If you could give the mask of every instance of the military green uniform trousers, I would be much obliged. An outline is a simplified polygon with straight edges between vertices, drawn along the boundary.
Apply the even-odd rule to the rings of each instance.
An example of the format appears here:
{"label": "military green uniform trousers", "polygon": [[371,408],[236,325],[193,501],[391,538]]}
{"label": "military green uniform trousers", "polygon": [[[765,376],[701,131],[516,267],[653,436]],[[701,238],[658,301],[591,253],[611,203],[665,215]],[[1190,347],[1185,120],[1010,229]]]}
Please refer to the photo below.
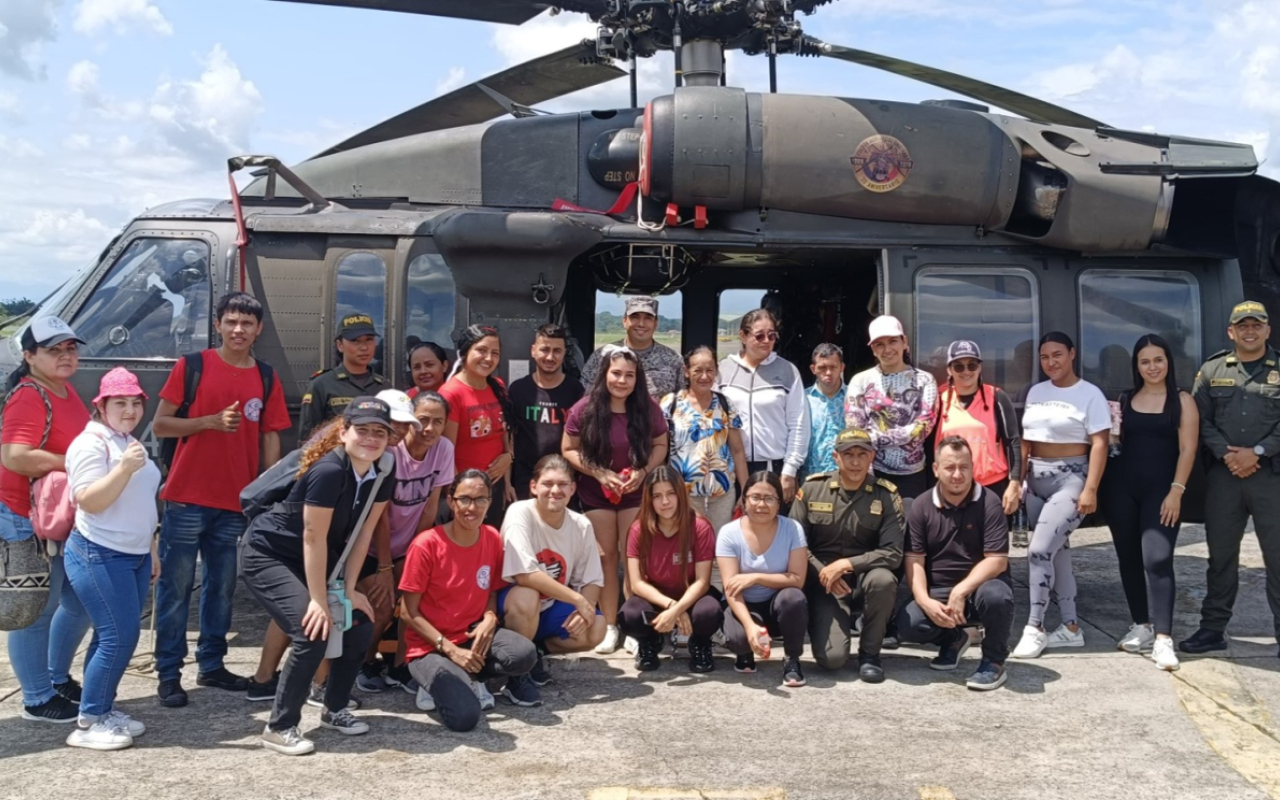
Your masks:
{"label": "military green uniform trousers", "polygon": [[859,575],[846,575],[845,580],[853,591],[841,599],[826,592],[818,580],[816,571],[811,565],[806,586],[806,593],[809,603],[809,633],[812,652],[816,663],[826,670],[836,670],[844,666],[850,656],[852,621],[860,607],[863,615],[858,654],[880,656],[887,627],[893,615],[897,590],[897,580],[891,570],[877,567]]}
{"label": "military green uniform trousers", "polygon": [[1206,580],[1207,588],[1201,611],[1201,628],[1224,633],[1231,618],[1239,587],[1239,560],[1241,544],[1248,519],[1252,515],[1266,571],[1266,595],[1273,617],[1276,634],[1280,639],[1280,475],[1273,471],[1269,459],[1263,459],[1257,472],[1244,479],[1235,478],[1225,464],[1217,462],[1210,465],[1207,477],[1206,535],[1209,552]]}

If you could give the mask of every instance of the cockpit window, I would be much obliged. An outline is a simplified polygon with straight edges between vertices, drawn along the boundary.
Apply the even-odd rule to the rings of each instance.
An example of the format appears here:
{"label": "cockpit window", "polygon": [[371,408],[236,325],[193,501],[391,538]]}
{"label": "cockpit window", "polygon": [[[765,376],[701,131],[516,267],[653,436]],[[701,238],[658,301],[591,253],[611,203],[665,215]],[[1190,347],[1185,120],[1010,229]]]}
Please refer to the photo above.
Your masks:
{"label": "cockpit window", "polygon": [[176,359],[179,355],[209,347],[210,320],[209,245],[201,239],[139,238],[130,243],[70,323],[87,344],[80,349],[81,358],[125,359],[146,358]]}
{"label": "cockpit window", "polygon": [[[345,254],[337,264],[335,284],[335,322],[348,315],[365,314],[372,318],[374,327],[381,338],[386,334],[385,313],[387,269],[382,257],[374,253],[358,251]],[[382,365],[385,355],[385,341],[380,338],[375,357],[369,366],[374,372],[383,373]]]}

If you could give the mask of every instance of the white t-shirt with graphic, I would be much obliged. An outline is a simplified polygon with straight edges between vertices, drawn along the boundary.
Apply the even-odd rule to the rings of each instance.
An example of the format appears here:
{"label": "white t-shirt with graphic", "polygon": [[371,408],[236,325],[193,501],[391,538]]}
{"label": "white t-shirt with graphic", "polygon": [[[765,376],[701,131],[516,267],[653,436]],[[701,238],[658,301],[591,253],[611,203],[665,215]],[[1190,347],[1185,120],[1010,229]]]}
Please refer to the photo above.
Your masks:
{"label": "white t-shirt with graphic", "polygon": [[1050,380],[1033,385],[1027,396],[1023,419],[1023,437],[1025,441],[1053,444],[1089,444],[1091,434],[1111,430],[1110,410],[1104,394],[1098,387],[1082,379],[1069,387],[1057,387]]}
{"label": "white t-shirt with graphic", "polygon": [[[504,547],[503,579],[514,584],[515,576],[540,571],[545,572],[558,582],[578,592],[588,585],[603,586],[603,572],[598,549],[591,523],[584,515],[566,509],[564,523],[558,529],[547,525],[537,513],[534,499],[514,503],[507,509],[501,530]],[[543,596],[539,610],[546,610],[554,601]]]}

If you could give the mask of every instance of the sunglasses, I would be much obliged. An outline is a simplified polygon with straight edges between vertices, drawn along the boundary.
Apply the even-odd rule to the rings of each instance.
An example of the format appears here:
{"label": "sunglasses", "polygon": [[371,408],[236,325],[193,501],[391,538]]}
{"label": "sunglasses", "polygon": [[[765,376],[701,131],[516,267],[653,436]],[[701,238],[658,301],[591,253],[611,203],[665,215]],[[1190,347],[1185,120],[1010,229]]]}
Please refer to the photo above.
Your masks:
{"label": "sunglasses", "polygon": [[952,364],[951,367],[955,372],[962,373],[971,371],[975,372],[981,370],[981,362],[974,361],[970,362],[957,362]]}
{"label": "sunglasses", "polygon": [[772,342],[777,342],[779,338],[777,331],[771,331],[767,332],[761,332],[750,335],[757,343]]}

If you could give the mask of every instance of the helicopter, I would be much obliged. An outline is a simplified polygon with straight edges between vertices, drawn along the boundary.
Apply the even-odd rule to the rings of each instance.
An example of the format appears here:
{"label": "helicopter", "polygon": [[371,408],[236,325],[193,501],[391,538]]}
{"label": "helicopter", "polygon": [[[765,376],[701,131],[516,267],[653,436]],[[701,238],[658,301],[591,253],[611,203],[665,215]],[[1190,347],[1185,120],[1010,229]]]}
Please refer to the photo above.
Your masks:
{"label": "helicopter", "polygon": [[[495,326],[504,342],[499,375],[509,381],[528,372],[528,348],[538,325],[555,321],[570,329],[580,353],[593,350],[597,292],[680,297],[681,348],[737,338],[720,302],[728,291],[752,290],[781,319],[780,355],[802,365],[819,342],[838,344],[850,368],[870,363],[865,324],[882,312],[902,319],[917,363],[945,381],[944,348],[955,338],[973,339],[982,347],[987,379],[1020,398],[1036,379],[1034,344],[1048,330],[1066,330],[1077,340],[1081,374],[1113,398],[1131,382],[1128,347],[1143,333],[1158,332],[1173,345],[1179,380],[1188,387],[1199,363],[1223,344],[1229,306],[1246,296],[1280,308],[1280,185],[1262,176],[1249,145],[1125,130],[1016,91],[916,63],[819,40],[804,33],[800,16],[818,12],[832,0],[274,0],[520,25],[549,9],[589,16],[597,36],[461,87],[388,119],[290,167],[264,154],[229,158],[229,198],[181,200],[150,209],[127,224],[95,261],[33,312],[60,314],[85,338],[76,390],[89,397],[106,369],[127,365],[154,397],[179,356],[212,345],[211,305],[221,293],[241,288],[262,300],[267,317],[254,354],[275,367],[294,415],[313,372],[334,366],[336,321],[352,312],[369,314],[382,336],[376,367],[405,387],[404,356],[413,339],[447,344],[469,323]],[[904,75],[970,99],[915,103],[777,93],[777,64],[786,57],[828,59]],[[629,107],[548,114],[537,107],[574,91],[625,78],[631,83]],[[675,54],[671,91],[642,105],[637,100],[637,63],[659,52]],[[724,53],[734,50],[769,60],[770,92],[750,92],[730,85]],[[19,329],[0,345],[0,374],[20,363]],[[240,191],[232,176],[246,168],[257,177]],[[1186,501],[1189,519],[1202,501],[1193,494]],[[141,440],[157,451],[149,421]]]}

